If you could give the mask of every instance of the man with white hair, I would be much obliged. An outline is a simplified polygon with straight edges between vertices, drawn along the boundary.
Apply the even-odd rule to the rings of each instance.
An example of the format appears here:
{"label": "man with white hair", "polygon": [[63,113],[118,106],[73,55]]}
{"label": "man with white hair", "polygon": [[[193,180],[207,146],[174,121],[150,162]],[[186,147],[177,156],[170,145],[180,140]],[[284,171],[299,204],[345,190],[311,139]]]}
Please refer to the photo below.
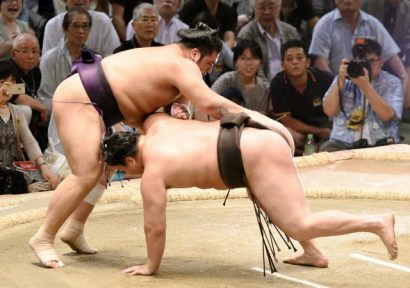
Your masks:
{"label": "man with white hair", "polygon": [[132,26],[134,31],[134,35],[131,39],[126,41],[114,50],[114,54],[115,53],[135,48],[145,47],[162,46],[162,44],[155,41],[154,40],[157,34],[159,26],[159,17],[158,12],[155,6],[149,3],[142,3],[135,8],[133,14]]}
{"label": "man with white hair", "polygon": [[12,57],[12,61],[17,73],[17,77],[16,82],[24,84],[25,88],[25,93],[12,98],[12,103],[18,104],[24,115],[32,133],[39,143],[41,150],[44,150],[47,146],[47,133],[48,111],[46,105],[38,99],[38,91],[42,75],[38,66],[40,57],[40,48],[38,40],[32,33],[25,32],[16,36],[14,40],[11,53]]}
{"label": "man with white hair", "polygon": [[[178,18],[177,14],[181,6],[181,0],[156,0],[154,2],[156,7],[157,7],[160,18],[159,19],[159,29],[157,35],[154,40],[164,45],[175,43],[179,41],[179,37],[177,35],[177,31],[189,28],[189,26]],[[134,34],[133,26],[132,25],[132,21],[129,21],[127,28],[127,38],[128,40],[132,38]]]}

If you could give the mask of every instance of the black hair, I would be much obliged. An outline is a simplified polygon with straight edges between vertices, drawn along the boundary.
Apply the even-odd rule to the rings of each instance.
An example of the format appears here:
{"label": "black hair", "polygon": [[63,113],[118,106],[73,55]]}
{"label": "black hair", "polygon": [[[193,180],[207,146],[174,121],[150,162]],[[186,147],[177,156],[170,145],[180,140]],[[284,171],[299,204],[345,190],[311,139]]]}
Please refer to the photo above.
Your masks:
{"label": "black hair", "polygon": [[69,26],[72,22],[75,15],[86,15],[88,19],[89,23],[89,27],[93,26],[92,25],[92,20],[91,16],[87,10],[82,7],[75,6],[71,8],[70,8],[64,16],[62,24],[63,31],[67,31],[69,27]]}
{"label": "black hair", "polygon": [[262,60],[263,58],[262,50],[260,46],[255,40],[249,39],[240,39],[232,50],[233,52],[233,56],[234,64],[237,60],[243,53],[246,49],[250,49],[252,56]]}
{"label": "black hair", "polygon": [[111,166],[118,165],[126,165],[125,160],[128,157],[132,157],[136,156],[137,152],[137,146],[138,138],[139,134],[134,132],[114,132],[113,134],[105,138],[103,141],[102,147],[103,157],[107,164]]}
{"label": "black hair", "polygon": [[382,54],[382,48],[378,42],[374,40],[370,39],[365,39],[362,41],[357,40],[358,44],[357,42],[352,48],[352,54],[354,58],[360,57],[364,57],[365,54],[372,53],[376,54],[379,58]]}
{"label": "black hair", "polygon": [[17,72],[15,67],[11,62],[10,60],[1,60],[0,63],[0,79],[6,79],[11,76],[15,79],[17,78]]}
{"label": "black hair", "polygon": [[304,53],[307,58],[308,56],[308,52],[305,43],[302,41],[297,39],[293,39],[286,42],[281,45],[281,57],[282,63],[284,60],[286,51],[291,48],[302,48]]}
{"label": "black hair", "polygon": [[222,49],[222,41],[218,34],[218,29],[213,29],[204,23],[200,22],[194,28],[184,29],[178,30],[177,34],[180,39],[179,43],[189,49],[197,48],[201,54],[201,57],[212,54],[214,52],[220,53]]}

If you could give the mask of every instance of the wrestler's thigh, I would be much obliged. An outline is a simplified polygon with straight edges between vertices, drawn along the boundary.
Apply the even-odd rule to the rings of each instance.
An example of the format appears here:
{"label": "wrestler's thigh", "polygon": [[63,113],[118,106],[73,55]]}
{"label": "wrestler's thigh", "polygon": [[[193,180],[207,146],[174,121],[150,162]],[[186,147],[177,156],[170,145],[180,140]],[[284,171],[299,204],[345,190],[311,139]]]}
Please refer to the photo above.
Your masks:
{"label": "wrestler's thigh", "polygon": [[67,103],[54,103],[53,110],[57,130],[61,141],[63,145],[65,155],[73,174],[79,176],[87,176],[89,173],[97,176],[94,172],[98,171],[98,177],[102,170],[100,160],[100,143],[103,129],[99,114],[93,106],[89,104]]}
{"label": "wrestler's thigh", "polygon": [[272,221],[285,231],[285,227],[294,224],[298,221],[302,221],[305,216],[311,213],[295,166],[292,159],[288,145],[282,137],[275,133],[267,130],[260,131],[244,134],[241,140],[241,149],[247,178],[253,193],[258,200],[264,210]]}

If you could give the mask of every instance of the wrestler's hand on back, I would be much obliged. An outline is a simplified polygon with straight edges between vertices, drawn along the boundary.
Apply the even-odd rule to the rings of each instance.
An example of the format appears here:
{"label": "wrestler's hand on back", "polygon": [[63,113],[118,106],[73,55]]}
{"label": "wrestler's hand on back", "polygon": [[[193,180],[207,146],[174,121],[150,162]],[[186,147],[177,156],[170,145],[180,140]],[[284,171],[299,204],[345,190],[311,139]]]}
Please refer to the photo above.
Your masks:
{"label": "wrestler's hand on back", "polygon": [[170,113],[173,118],[179,119],[186,120],[191,118],[191,114],[189,108],[187,104],[185,104],[177,103],[177,102],[172,104]]}
{"label": "wrestler's hand on back", "polygon": [[148,265],[147,264],[145,265],[140,265],[129,267],[125,269],[122,270],[122,272],[132,276],[138,275],[145,276],[151,276],[155,274],[155,272],[153,272],[148,269]]}

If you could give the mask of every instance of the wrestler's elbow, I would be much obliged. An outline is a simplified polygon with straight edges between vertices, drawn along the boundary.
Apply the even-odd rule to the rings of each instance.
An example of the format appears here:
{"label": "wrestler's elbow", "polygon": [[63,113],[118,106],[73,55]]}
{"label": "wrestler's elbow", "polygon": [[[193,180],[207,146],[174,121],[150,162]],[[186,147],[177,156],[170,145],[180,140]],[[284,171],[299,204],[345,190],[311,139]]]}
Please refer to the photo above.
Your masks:
{"label": "wrestler's elbow", "polygon": [[156,239],[162,237],[166,232],[166,225],[165,223],[161,224],[157,223],[149,223],[149,222],[144,224],[144,231],[147,237],[148,240],[148,238],[152,238]]}

